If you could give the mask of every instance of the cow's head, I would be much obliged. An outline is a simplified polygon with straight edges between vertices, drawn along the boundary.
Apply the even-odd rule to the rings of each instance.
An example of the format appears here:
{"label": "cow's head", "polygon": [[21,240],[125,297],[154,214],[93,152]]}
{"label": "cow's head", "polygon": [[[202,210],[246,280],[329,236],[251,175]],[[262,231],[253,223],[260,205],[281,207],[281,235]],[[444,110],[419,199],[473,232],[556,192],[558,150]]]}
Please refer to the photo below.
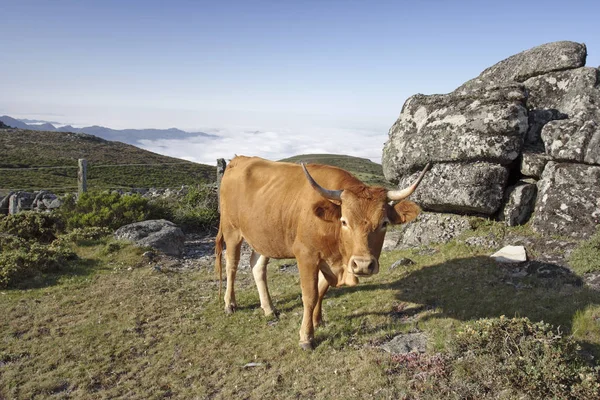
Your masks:
{"label": "cow's head", "polygon": [[413,184],[407,188],[400,190],[390,191],[384,188],[362,185],[354,185],[342,190],[329,190],[322,187],[316,182],[302,164],[306,176],[312,187],[323,197],[329,201],[330,207],[319,206],[315,212],[325,219],[334,220],[339,226],[339,238],[340,252],[348,271],[356,276],[368,276],[379,272],[379,258],[388,225],[405,223],[414,220],[421,211],[420,207],[411,201],[405,200],[417,187],[430,165],[428,164]]}

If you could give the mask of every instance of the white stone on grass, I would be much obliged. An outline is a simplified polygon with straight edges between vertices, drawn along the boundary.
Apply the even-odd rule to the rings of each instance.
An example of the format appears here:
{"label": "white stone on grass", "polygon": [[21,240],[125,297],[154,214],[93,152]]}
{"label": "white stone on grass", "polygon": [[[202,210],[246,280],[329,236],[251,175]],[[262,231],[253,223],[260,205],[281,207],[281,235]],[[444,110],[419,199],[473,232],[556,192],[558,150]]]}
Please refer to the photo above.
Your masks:
{"label": "white stone on grass", "polygon": [[522,262],[527,261],[527,257],[526,252],[524,246],[506,246],[501,249],[495,253],[490,256],[490,257],[495,259],[497,262],[510,263]]}

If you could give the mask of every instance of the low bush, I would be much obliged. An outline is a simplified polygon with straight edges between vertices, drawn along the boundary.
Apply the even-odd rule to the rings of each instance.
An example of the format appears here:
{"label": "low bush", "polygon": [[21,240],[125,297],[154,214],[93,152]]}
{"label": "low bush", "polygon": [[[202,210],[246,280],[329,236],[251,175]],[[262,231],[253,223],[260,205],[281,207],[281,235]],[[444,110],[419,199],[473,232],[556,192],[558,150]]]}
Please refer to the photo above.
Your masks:
{"label": "low bush", "polygon": [[582,274],[596,271],[600,271],[600,224],[597,228],[597,232],[589,239],[580,243],[575,250],[571,253],[569,261],[571,266],[575,272]]}
{"label": "low bush", "polygon": [[204,231],[217,230],[219,218],[217,188],[209,184],[195,187],[191,186],[183,197],[179,198],[164,198],[153,200],[151,204],[152,210],[150,214],[150,218],[155,219],[163,218],[172,221],[186,231]]}
{"label": "low bush", "polygon": [[71,229],[89,227],[103,227],[114,230],[124,225],[145,220],[148,216],[150,212],[148,204],[148,200],[136,194],[132,195],[121,195],[115,192],[91,192],[82,194],[77,201],[74,195],[67,195],[64,200],[61,212],[66,222],[67,228]]}
{"label": "low bush", "polygon": [[67,264],[69,261],[77,258],[74,252],[67,246],[61,243],[57,240],[50,244],[45,244],[26,240],[20,237],[14,235],[0,234],[0,287],[5,287],[12,286],[24,279],[44,273],[57,271]]}
{"label": "low bush", "polygon": [[25,211],[14,215],[10,215],[0,219],[0,231],[8,234],[15,235],[27,240],[33,240],[45,243],[49,243],[56,239],[57,235],[64,230],[64,221],[56,214],[43,213],[32,211]]}
{"label": "low bush", "polygon": [[509,389],[516,393],[536,398],[584,399],[600,398],[600,371],[587,365],[579,354],[579,348],[575,341],[543,322],[533,323],[528,318],[516,318],[510,319],[501,317],[494,319],[483,319],[470,324],[462,331],[458,333],[452,345],[452,353],[454,360],[454,378],[469,384],[465,385],[475,391],[475,395],[492,391],[499,393]]}
{"label": "low bush", "polygon": [[393,356],[390,374],[400,374],[400,378],[405,380],[410,392],[418,398],[451,398],[486,399],[506,398],[557,399],[600,399],[600,368],[590,366],[580,357],[578,344],[547,323],[533,323],[527,318],[501,318],[483,319],[469,323],[454,336],[445,354],[413,354]]}

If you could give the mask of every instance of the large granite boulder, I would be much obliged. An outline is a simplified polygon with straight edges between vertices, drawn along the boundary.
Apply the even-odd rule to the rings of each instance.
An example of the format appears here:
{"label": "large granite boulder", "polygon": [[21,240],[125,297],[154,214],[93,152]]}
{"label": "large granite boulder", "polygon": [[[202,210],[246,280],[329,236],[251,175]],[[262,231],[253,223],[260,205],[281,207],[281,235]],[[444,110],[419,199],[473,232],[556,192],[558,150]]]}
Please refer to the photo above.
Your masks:
{"label": "large granite boulder", "polygon": [[[504,194],[504,190],[509,174],[507,168],[501,165],[484,162],[476,162],[472,163],[436,163],[425,176],[419,187],[411,196],[411,200],[421,205],[425,210],[441,212],[451,212],[459,214],[486,215],[494,214],[501,207]],[[407,187],[415,180],[418,173],[404,176],[400,181],[400,187]]]}
{"label": "large granite boulder", "polygon": [[523,82],[529,78],[541,75],[555,71],[560,71],[577,68],[584,66],[587,55],[587,50],[585,44],[568,41],[559,41],[541,45],[514,55],[484,70],[478,77],[467,82],[459,87],[456,91],[461,92],[473,90],[487,85],[510,81]]}
{"label": "large granite boulder", "polygon": [[[468,230],[472,229],[469,217],[449,214],[422,212],[415,221],[409,224],[403,225],[401,231],[391,231],[389,236],[395,240],[395,245],[388,244],[386,250],[412,248],[421,246],[425,246],[436,243],[446,243],[456,238]],[[385,235],[387,240],[388,234]]]}
{"label": "large granite boulder", "polygon": [[536,207],[532,225],[533,229],[542,233],[560,234],[576,238],[587,238],[594,233],[596,224],[600,224],[600,167],[581,164],[550,162],[546,167],[538,184],[538,193]]}
{"label": "large granite boulder", "polygon": [[526,95],[523,86],[510,84],[496,86],[463,94],[431,95],[433,96],[415,95],[408,99],[403,108],[400,117],[389,131],[389,139],[384,146],[383,157],[384,176],[393,182],[398,182],[402,177],[423,167],[427,162],[444,163],[467,163],[484,161],[505,165],[512,163],[519,156],[528,124],[528,115],[525,106]]}
{"label": "large granite boulder", "polygon": [[179,257],[184,253],[184,247],[185,235],[179,227],[170,221],[164,220],[149,220],[130,224],[121,227],[115,231],[114,237],[121,240],[128,240],[133,242],[139,246],[148,246],[160,251],[168,255]]}

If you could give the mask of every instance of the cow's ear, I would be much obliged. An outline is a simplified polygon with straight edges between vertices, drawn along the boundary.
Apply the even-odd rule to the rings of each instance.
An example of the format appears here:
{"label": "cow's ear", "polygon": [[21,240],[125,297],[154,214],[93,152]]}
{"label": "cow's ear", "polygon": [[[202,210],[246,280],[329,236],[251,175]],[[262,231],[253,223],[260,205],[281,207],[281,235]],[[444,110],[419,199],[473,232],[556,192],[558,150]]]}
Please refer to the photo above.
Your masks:
{"label": "cow's ear", "polygon": [[388,207],[388,218],[392,224],[400,224],[409,222],[414,220],[420,213],[421,209],[418,205],[411,201],[404,200],[392,206]]}
{"label": "cow's ear", "polygon": [[313,205],[313,211],[316,216],[321,219],[326,221],[331,222],[341,219],[341,207],[332,203],[328,200],[324,200],[318,202]]}

